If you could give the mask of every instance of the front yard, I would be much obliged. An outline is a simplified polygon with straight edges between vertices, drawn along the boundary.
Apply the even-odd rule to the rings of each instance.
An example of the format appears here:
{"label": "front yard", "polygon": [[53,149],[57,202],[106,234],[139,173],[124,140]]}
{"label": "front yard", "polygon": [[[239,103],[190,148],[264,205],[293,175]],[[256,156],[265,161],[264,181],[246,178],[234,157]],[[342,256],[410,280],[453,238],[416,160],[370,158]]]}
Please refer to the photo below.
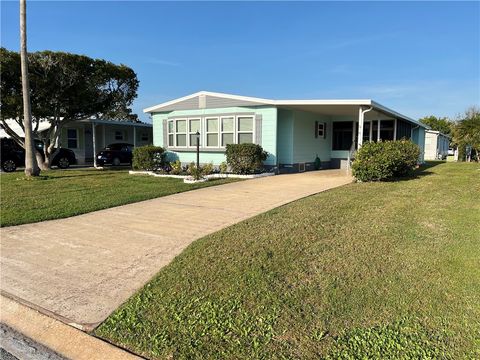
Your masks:
{"label": "front yard", "polygon": [[128,170],[108,170],[81,169],[77,170],[56,170],[44,171],[40,177],[30,180],[26,180],[22,172],[0,174],[1,192],[1,203],[0,226],[9,226],[61,218],[140,201],[204,187],[226,183],[234,180],[219,179],[197,184],[184,184],[181,179],[163,178],[155,178],[147,176],[133,176],[128,174]]}
{"label": "front yard", "polygon": [[273,210],[196,241],[99,327],[94,334],[151,358],[383,358],[387,359],[450,358],[480,358],[480,172],[478,164],[442,163],[426,169],[416,179],[398,182],[353,184],[312,196]]}

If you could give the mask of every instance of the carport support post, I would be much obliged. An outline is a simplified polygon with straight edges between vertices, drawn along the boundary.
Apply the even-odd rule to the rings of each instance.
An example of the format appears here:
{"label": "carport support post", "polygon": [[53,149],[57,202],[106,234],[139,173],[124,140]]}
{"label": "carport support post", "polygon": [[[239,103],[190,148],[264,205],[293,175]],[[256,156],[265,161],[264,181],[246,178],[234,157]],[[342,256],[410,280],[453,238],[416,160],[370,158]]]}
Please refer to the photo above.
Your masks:
{"label": "carport support post", "polygon": [[363,143],[363,139],[364,121],[364,114],[363,107],[361,106],[359,107],[358,124],[358,130],[357,145],[357,149],[360,149]]}
{"label": "carport support post", "polygon": [[381,126],[380,122],[381,123],[380,117],[376,118],[378,119],[377,124],[377,141],[378,143],[381,139],[380,132]]}
{"label": "carport support post", "polygon": [[136,146],[136,127],[137,126],[133,125],[133,144],[135,148]]}
{"label": "carport support post", "polygon": [[96,139],[95,126],[95,122],[92,122],[92,136],[93,148],[94,164],[95,169],[97,166],[96,147]]}

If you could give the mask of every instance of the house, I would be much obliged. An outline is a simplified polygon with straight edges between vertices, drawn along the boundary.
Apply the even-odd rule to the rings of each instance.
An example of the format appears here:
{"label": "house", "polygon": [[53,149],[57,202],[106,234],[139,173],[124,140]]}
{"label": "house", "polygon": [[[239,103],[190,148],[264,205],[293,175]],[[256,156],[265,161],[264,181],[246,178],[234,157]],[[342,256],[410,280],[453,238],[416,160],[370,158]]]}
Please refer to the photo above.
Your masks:
{"label": "house", "polygon": [[450,137],[438,131],[427,129],[425,132],[425,160],[441,160],[445,159],[448,155],[449,146],[450,142]]}
{"label": "house", "polygon": [[88,119],[70,123],[63,128],[59,141],[59,146],[68,148],[74,151],[78,164],[89,164],[94,163],[95,158],[95,154],[109,144],[116,143],[129,143],[137,147],[152,144],[153,140],[152,125],[145,123],[129,121],[114,120]]}
{"label": "house", "polygon": [[418,144],[421,150],[420,162],[424,161],[424,143],[426,126],[410,118],[371,100],[274,100],[203,91],[147,108],[143,112],[152,114],[154,145],[166,147],[169,161],[178,159],[183,163],[195,162],[196,154],[196,131],[200,132],[200,162],[218,165],[225,160],[225,144],[251,142],[261,145],[268,153],[268,157],[264,164],[266,168],[273,168],[280,173],[299,172],[314,169],[315,157],[319,157],[324,168],[346,168],[354,152],[366,141],[390,140],[406,138]]}
{"label": "house", "polygon": [[[63,127],[57,146],[71,149],[75,154],[78,164],[82,165],[94,163],[95,154],[109,144],[125,142],[138,146],[152,144],[153,140],[152,125],[145,123],[129,121],[98,119],[87,119],[69,123]],[[15,120],[7,120],[10,127],[23,138],[24,135],[23,131]],[[49,122],[42,120],[39,124],[38,132],[46,131],[50,126]],[[2,128],[0,131],[0,137],[9,137]]]}

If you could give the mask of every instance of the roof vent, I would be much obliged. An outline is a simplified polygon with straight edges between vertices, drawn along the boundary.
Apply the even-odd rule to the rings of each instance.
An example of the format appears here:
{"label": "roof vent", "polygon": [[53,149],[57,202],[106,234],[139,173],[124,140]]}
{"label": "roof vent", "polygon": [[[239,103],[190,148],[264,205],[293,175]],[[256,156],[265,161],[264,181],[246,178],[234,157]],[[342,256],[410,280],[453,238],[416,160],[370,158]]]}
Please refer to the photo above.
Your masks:
{"label": "roof vent", "polygon": [[198,99],[199,101],[199,109],[205,109],[206,107],[206,96],[205,94],[201,94]]}

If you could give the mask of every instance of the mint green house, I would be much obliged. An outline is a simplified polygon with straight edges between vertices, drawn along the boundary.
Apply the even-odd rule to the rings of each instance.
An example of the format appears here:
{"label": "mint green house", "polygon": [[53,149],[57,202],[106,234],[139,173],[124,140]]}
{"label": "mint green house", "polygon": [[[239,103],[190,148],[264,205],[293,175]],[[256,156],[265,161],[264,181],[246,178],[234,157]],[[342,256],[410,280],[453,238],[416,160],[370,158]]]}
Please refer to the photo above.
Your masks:
{"label": "mint green house", "polygon": [[264,164],[267,168],[283,173],[313,170],[316,157],[320,157],[323,168],[345,168],[355,150],[367,141],[391,140],[407,138],[419,145],[421,152],[419,162],[423,162],[425,131],[426,127],[419,122],[370,100],[274,100],[203,91],[144,109],[144,113],[150,113],[153,120],[153,137],[154,145],[166,147],[169,161],[179,160],[183,163],[189,163],[196,160],[196,132],[200,132],[200,162],[218,165],[225,160],[225,144],[246,142],[260,144],[269,155]]}

